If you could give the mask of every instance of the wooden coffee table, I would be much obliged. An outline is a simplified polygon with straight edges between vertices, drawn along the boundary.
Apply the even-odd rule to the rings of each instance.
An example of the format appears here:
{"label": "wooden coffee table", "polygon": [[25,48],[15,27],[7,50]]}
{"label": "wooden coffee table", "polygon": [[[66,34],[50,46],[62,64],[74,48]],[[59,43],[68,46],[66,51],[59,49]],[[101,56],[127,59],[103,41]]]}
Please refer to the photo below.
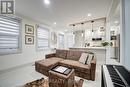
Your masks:
{"label": "wooden coffee table", "polygon": [[74,87],[74,75],[75,77],[74,69],[70,69],[70,68],[58,65],[59,66],[57,66],[53,68],[49,71],[49,87]]}

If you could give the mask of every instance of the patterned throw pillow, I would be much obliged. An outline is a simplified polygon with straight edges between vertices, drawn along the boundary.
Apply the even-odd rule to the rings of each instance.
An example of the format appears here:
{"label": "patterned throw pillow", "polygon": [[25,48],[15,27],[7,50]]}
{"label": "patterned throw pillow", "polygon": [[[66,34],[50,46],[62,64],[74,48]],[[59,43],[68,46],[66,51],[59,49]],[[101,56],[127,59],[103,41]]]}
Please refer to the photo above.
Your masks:
{"label": "patterned throw pillow", "polygon": [[80,59],[79,57],[79,62],[83,64],[85,64],[85,63],[88,58],[88,53],[82,53]]}
{"label": "patterned throw pillow", "polygon": [[95,54],[88,54],[88,58],[86,62],[84,63],[86,64],[90,64],[92,59],[93,59],[94,55]]}

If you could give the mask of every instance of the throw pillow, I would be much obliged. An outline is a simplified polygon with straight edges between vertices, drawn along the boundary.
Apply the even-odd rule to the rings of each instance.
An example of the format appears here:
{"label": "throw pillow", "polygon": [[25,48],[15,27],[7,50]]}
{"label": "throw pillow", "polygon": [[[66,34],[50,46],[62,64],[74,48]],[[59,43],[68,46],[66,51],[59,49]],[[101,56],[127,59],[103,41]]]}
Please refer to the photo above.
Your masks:
{"label": "throw pillow", "polygon": [[79,61],[81,63],[85,64],[86,61],[88,57],[88,53],[82,53],[80,58]]}
{"label": "throw pillow", "polygon": [[88,54],[88,58],[86,62],[84,63],[86,64],[90,64],[92,59],[93,59],[94,55],[95,54]]}

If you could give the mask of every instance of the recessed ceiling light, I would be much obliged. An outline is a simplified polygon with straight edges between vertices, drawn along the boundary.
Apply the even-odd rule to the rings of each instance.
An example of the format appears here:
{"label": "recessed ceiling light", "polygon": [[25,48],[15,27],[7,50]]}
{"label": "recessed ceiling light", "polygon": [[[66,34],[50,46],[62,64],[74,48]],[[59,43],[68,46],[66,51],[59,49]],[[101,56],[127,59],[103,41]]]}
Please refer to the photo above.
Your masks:
{"label": "recessed ceiling light", "polygon": [[54,22],[55,25],[58,23]]}
{"label": "recessed ceiling light", "polygon": [[88,18],[89,17],[93,15],[90,13],[87,14]]}
{"label": "recessed ceiling light", "polygon": [[68,29],[64,30],[66,32],[69,30],[66,30]]}
{"label": "recessed ceiling light", "polygon": [[50,0],[44,0],[44,2],[47,6],[48,5],[50,4]]}
{"label": "recessed ceiling light", "polygon": [[116,24],[117,24],[120,22],[118,21],[113,22]]}

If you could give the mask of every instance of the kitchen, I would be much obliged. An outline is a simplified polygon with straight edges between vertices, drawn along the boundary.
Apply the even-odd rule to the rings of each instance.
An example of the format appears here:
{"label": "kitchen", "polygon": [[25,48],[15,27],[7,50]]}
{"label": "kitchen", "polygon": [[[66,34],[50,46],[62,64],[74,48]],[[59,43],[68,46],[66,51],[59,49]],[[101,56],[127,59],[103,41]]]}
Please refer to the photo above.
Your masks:
{"label": "kitchen", "polygon": [[[68,48],[72,50],[84,50],[93,52],[98,59],[98,64],[105,64],[106,54],[106,47],[102,45],[106,40],[106,31],[105,27],[106,23],[106,18],[101,18],[97,19],[88,21],[85,21],[80,23],[72,24],[71,26],[73,29],[73,31],[69,32],[69,34],[67,38],[72,38],[73,40],[68,41],[68,43],[72,43],[74,44],[68,47]],[[71,35],[73,36],[70,36]]]}
{"label": "kitchen", "polygon": [[[71,50],[82,50],[89,51],[95,53],[95,56],[97,59],[98,64],[102,64],[111,63],[108,59],[107,61],[108,56],[111,60],[112,58],[114,59],[116,55],[115,51],[116,45],[115,47],[116,43],[116,37],[117,33],[112,34],[112,32],[118,32],[119,35],[119,29],[110,29],[110,31],[108,32],[106,29],[106,18],[98,18],[100,19],[96,19],[82,22],[73,24],[70,25],[72,29],[73,30],[65,33],[66,39],[65,37],[67,45],[66,48],[69,48]],[[109,36],[107,36],[109,32],[110,32],[109,40],[106,38]],[[115,27],[117,28],[119,27],[119,23],[118,26]]]}

